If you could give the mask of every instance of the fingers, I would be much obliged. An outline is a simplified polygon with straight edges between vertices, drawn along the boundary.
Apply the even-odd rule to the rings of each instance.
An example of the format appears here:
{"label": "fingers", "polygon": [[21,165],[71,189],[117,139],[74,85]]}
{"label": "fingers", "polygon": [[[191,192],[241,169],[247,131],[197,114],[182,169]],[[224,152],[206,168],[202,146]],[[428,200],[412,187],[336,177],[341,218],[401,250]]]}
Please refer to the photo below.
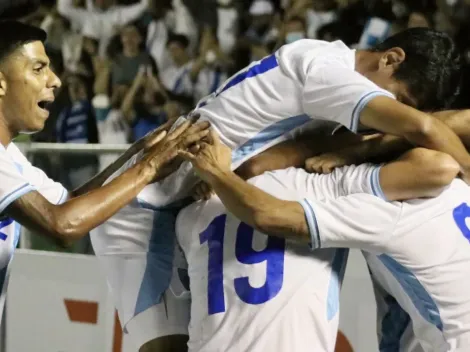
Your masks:
{"label": "fingers", "polygon": [[311,172],[315,172],[314,167],[316,162],[316,158],[308,158],[305,163],[305,167],[306,171]]}
{"label": "fingers", "polygon": [[189,121],[185,121],[180,124],[180,125],[176,127],[174,131],[170,132],[167,137],[168,140],[173,140],[177,138],[191,126],[191,122]]}
{"label": "fingers", "polygon": [[[187,148],[191,146],[193,144],[200,141],[204,138],[209,135],[209,130],[204,130],[197,133],[194,133],[186,136],[180,141],[179,146],[179,147],[183,148]],[[207,143],[203,142],[197,144],[199,144],[199,149],[204,149],[207,145]]]}
{"label": "fingers", "polygon": [[219,145],[221,142],[220,143],[220,138],[217,132],[212,128],[211,128],[209,133],[208,138],[207,137],[209,143],[215,146]]}
{"label": "fingers", "polygon": [[182,158],[183,160],[191,162],[195,160],[197,158],[193,154],[187,151],[183,150],[179,150],[178,152],[178,156]]}
{"label": "fingers", "polygon": [[164,130],[157,133],[154,136],[152,131],[152,135],[150,135],[148,140],[147,140],[145,144],[145,148],[151,148],[161,141],[167,134],[168,133]]}

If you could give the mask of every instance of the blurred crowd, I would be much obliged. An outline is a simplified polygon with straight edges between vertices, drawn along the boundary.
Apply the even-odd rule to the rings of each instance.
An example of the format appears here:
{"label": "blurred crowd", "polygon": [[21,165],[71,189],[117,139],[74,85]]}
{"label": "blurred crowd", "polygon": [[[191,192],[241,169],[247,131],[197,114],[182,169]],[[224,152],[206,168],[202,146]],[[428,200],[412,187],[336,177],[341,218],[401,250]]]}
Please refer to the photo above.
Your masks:
{"label": "blurred crowd", "polygon": [[[470,60],[470,0],[191,0],[44,0],[39,10],[22,20],[41,27],[49,34],[46,46],[54,70],[61,77],[63,84],[56,97],[47,126],[43,132],[30,137],[37,141],[71,143],[126,143],[134,141],[166,121],[190,110],[199,99],[211,93],[228,77],[254,60],[258,60],[283,45],[304,38],[311,38],[331,41],[340,39],[352,47],[364,49],[405,28],[420,26],[432,27],[449,33],[456,39],[466,59]],[[84,156],[77,157],[63,156],[59,161],[60,167],[43,167],[72,189],[110,163],[115,156]],[[48,157],[42,163],[52,163]]]}

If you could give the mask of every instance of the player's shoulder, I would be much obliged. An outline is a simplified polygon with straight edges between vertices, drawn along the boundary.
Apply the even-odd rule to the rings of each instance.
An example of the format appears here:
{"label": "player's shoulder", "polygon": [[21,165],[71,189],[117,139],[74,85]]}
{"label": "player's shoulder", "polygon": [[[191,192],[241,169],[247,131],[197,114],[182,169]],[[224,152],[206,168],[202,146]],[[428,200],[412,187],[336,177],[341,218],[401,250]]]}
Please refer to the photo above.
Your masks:
{"label": "player's shoulder", "polygon": [[355,59],[354,50],[350,49],[341,41],[329,42],[311,39],[302,39],[290,44],[285,45],[280,48],[277,53],[277,57],[280,66],[286,70],[300,70],[306,73],[313,62],[314,63],[329,65],[338,65],[353,69]]}
{"label": "player's shoulder", "polygon": [[6,148],[2,146],[0,148],[0,157],[7,158],[18,164],[23,164],[28,163],[27,159],[18,147],[14,142],[11,142]]}

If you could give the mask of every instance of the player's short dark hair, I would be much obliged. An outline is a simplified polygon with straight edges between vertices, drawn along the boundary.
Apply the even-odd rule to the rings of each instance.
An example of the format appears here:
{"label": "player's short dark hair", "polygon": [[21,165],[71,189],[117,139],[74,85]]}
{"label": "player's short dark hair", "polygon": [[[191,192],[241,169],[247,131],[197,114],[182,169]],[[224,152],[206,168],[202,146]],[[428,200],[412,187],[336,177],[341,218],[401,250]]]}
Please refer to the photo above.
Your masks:
{"label": "player's short dark hair", "polygon": [[37,27],[12,20],[4,20],[0,22],[0,63],[2,62],[10,55],[22,46],[29,43],[37,41],[45,42],[47,35],[45,31]]}
{"label": "player's short dark hair", "polygon": [[168,39],[167,42],[167,46],[171,44],[172,43],[177,43],[186,49],[189,45],[189,40],[185,35],[179,34],[171,34]]}
{"label": "player's short dark hair", "polygon": [[447,34],[426,28],[412,28],[399,33],[387,39],[370,50],[377,52],[383,52],[395,47],[401,47],[406,54],[405,59],[399,66],[394,74],[395,78],[406,83],[411,93],[418,101],[418,109],[426,111],[433,111],[445,109],[452,105],[460,90],[462,69],[462,62],[459,51],[454,42]]}

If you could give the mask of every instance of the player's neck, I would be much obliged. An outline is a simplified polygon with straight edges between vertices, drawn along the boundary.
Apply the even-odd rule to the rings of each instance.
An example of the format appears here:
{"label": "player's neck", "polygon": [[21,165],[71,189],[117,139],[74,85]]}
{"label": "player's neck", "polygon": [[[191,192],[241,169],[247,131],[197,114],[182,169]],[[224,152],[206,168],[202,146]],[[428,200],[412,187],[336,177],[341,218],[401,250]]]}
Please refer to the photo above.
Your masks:
{"label": "player's neck", "polygon": [[367,73],[377,70],[377,65],[378,63],[376,53],[364,50],[359,50],[355,52],[355,71],[367,77]]}
{"label": "player's neck", "polygon": [[10,144],[12,140],[12,139],[17,136],[11,131],[4,119],[0,119],[0,142],[5,148]]}

